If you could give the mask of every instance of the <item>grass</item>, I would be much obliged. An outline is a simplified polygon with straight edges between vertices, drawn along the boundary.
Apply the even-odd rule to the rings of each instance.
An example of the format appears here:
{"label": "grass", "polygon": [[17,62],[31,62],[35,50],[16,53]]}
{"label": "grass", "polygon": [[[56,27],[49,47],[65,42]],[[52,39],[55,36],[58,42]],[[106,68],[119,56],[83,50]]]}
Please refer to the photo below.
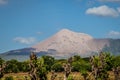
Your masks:
{"label": "grass", "polygon": [[10,74],[5,74],[3,78],[0,80],[5,80],[5,76],[6,77],[12,76],[14,79],[15,80],[26,80],[25,77],[27,77],[27,80],[30,80],[30,78],[28,74],[29,73],[8,73]]}
{"label": "grass", "polygon": [[[30,80],[30,78],[28,74],[29,73],[24,73],[20,72],[22,73],[13,73],[5,74],[3,78],[1,79],[0,80],[5,80],[5,77],[11,76],[15,79],[13,80],[26,80],[25,76],[26,78],[27,76],[27,80]],[[82,75],[81,77],[81,74],[77,72],[73,72],[69,75],[72,76],[74,80],[84,80],[83,77]],[[55,80],[64,80],[64,73],[63,72],[59,72],[55,74],[57,74],[57,76]],[[113,72],[107,72],[109,73],[109,77],[110,79],[108,80],[114,80],[114,76]],[[51,77],[51,73],[48,73],[47,77],[48,79],[46,80],[51,80],[50,77]],[[94,80],[93,77],[94,76],[90,77],[90,80]]]}

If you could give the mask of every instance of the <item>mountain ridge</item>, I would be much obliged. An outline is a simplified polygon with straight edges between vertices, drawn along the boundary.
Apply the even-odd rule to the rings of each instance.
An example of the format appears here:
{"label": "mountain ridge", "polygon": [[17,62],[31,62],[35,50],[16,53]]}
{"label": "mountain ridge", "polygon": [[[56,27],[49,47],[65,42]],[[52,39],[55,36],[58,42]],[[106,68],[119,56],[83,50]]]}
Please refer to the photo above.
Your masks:
{"label": "mountain ridge", "polygon": [[[67,46],[66,42],[67,43],[67,41],[71,42],[69,43],[68,44],[69,46],[70,44],[71,43],[74,42],[78,43],[80,41],[76,41],[81,39],[80,38],[85,40],[89,39],[87,40],[92,39],[94,39],[92,37],[87,34],[82,33],[78,33],[71,31],[67,29],[62,29],[62,30],[56,33],[56,34],[44,41],[39,43],[37,43],[37,45],[32,46],[32,48],[36,48],[37,50],[38,51],[45,50],[43,47],[41,50],[40,46],[41,47],[40,45],[44,45],[42,44],[47,45],[45,46],[51,48],[49,47],[53,48],[52,47],[51,45],[55,44],[53,45],[58,44],[57,46],[57,48],[59,44],[60,46],[62,43],[62,47],[63,47],[65,43]],[[59,48],[60,50],[60,47]]]}
{"label": "mountain ridge", "polygon": [[[29,48],[27,48],[15,50],[10,51],[5,53],[1,55],[0,56],[4,57],[5,59],[7,55],[7,57],[8,59],[10,55],[14,57],[12,58],[15,58],[14,55],[19,55],[23,55],[24,58],[25,54],[27,56],[29,56],[25,59],[29,58],[30,51],[31,52],[37,52],[35,53],[39,56],[45,55],[49,55],[52,56],[56,58],[64,58],[74,55],[79,55],[83,57],[85,57],[93,55],[97,52],[102,51],[107,51],[111,52],[115,54],[119,54],[120,52],[119,47],[120,49],[120,39],[96,39],[89,35],[84,33],[74,32],[70,30],[66,29],[63,29],[61,30],[52,36],[45,40],[34,45]],[[18,57],[20,56],[16,56]]]}

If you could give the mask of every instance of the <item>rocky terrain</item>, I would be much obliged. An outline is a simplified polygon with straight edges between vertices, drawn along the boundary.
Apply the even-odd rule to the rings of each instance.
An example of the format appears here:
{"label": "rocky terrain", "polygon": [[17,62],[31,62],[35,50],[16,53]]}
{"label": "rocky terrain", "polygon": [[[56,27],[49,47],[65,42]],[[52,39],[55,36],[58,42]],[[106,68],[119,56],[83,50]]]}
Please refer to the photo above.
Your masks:
{"label": "rocky terrain", "polygon": [[107,51],[112,53],[116,55],[120,54],[120,39],[96,39],[89,35],[84,33],[80,33],[71,31],[67,29],[63,29],[61,30],[52,36],[45,40],[34,45],[29,48],[20,49],[16,50],[14,50],[1,54],[0,56],[6,59],[17,58],[18,60],[21,55],[23,59],[24,58],[24,56],[26,60],[28,55],[28,58],[31,51],[36,52],[37,55],[39,56],[44,55],[48,55],[58,58],[65,58],[69,57],[73,55],[79,55],[83,57],[85,57],[96,54],[98,52],[103,51]]}

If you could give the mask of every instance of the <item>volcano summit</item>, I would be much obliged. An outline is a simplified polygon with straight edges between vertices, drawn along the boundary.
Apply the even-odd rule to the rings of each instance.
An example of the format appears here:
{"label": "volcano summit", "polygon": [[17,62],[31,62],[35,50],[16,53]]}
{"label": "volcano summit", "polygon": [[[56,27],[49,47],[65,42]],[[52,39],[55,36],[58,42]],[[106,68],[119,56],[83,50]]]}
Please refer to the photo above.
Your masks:
{"label": "volcano summit", "polygon": [[18,50],[14,50],[1,54],[0,56],[6,59],[10,59],[12,58],[20,60],[20,55],[23,60],[23,58],[27,59],[28,58],[31,51],[36,52],[37,55],[39,56],[44,55],[48,55],[58,58],[65,58],[75,55],[79,55],[83,57],[87,57],[88,56],[93,55],[100,51],[107,51],[112,53],[116,55],[119,54],[120,54],[120,39],[96,39],[89,35],[84,33],[73,32],[73,31],[67,29],[63,29],[61,30],[52,36],[45,40],[34,45],[29,48],[19,49]]}

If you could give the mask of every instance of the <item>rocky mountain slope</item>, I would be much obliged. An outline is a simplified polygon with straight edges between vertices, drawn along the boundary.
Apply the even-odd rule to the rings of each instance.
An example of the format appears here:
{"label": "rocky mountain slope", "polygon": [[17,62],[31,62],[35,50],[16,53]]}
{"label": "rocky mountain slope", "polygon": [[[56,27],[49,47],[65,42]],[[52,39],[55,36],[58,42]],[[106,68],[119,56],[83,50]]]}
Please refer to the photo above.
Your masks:
{"label": "rocky mountain slope", "polygon": [[85,56],[90,55],[91,52],[95,52],[101,50],[102,50],[102,49],[105,45],[109,45],[109,41],[107,40],[99,40],[95,39],[89,35],[87,34],[74,32],[66,29],[64,29],[60,31],[51,37],[44,41],[37,44],[31,47],[37,50],[36,51],[36,52],[45,51],[52,53],[49,51],[51,50],[56,51],[56,54],[52,54],[54,56],[67,56],[76,54],[80,54],[81,56]]}
{"label": "rocky mountain slope", "polygon": [[0,56],[4,57],[5,59],[7,56],[7,60],[10,56],[16,56],[14,55],[19,56],[17,55],[22,56],[28,56],[29,58],[29,53],[32,51],[37,52],[35,53],[39,56],[44,55],[48,55],[53,56],[57,58],[66,58],[73,55],[79,55],[83,57],[84,57],[88,56],[93,55],[97,52],[102,51],[107,51],[111,52],[115,54],[120,54],[120,39],[95,39],[89,35],[84,33],[80,33],[71,31],[67,29],[64,29],[60,31],[56,33],[56,34],[49,38],[41,42],[34,45],[30,48],[21,49],[17,50],[13,50],[5,53],[1,55]]}

